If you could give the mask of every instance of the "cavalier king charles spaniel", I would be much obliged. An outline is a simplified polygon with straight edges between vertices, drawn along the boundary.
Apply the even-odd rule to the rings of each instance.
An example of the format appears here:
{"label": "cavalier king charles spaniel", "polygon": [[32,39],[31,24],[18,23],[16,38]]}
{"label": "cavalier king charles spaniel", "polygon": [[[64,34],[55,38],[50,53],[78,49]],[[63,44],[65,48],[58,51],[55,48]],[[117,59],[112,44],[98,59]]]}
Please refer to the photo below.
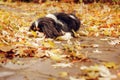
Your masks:
{"label": "cavalier king charles spaniel", "polygon": [[74,36],[74,31],[77,31],[80,27],[81,23],[79,19],[73,14],[59,13],[56,13],[52,14],[48,14],[44,17],[40,18],[34,22],[31,24],[33,25],[31,25],[29,30],[32,31],[30,30],[36,31],[43,32],[47,38],[57,38],[55,37],[66,35],[64,34],[68,33],[73,36]]}

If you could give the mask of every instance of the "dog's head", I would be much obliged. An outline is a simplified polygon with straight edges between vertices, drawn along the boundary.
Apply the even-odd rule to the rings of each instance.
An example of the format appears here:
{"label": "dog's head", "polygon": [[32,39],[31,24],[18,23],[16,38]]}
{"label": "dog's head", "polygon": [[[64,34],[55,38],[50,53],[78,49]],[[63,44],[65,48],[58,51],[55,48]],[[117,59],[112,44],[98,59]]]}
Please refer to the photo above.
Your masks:
{"label": "dog's head", "polygon": [[29,31],[33,30],[34,31],[39,31],[38,22],[39,21],[35,21],[35,23],[34,21],[30,27]]}

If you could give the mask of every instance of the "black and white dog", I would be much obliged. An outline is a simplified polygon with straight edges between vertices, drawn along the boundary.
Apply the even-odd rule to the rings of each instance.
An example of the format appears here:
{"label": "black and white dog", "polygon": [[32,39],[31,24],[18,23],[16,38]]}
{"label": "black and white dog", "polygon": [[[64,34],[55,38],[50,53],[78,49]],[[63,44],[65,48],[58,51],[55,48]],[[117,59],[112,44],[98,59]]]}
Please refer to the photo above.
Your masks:
{"label": "black and white dog", "polygon": [[37,31],[42,32],[46,35],[47,38],[56,38],[56,37],[64,35],[66,33],[70,33],[73,37],[74,35],[73,31],[77,31],[80,27],[81,23],[79,19],[74,15],[73,14],[59,13],[55,13],[53,14],[49,14],[44,17],[40,18],[34,22],[31,24],[33,25],[31,25],[29,30]]}

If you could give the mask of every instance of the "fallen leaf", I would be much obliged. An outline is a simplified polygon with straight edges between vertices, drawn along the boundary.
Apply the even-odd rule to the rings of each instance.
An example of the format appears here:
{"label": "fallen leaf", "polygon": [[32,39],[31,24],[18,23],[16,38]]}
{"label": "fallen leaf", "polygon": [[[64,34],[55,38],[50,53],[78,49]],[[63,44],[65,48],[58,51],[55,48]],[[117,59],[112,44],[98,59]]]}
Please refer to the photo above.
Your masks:
{"label": "fallen leaf", "polygon": [[57,63],[53,65],[52,66],[56,68],[56,67],[60,67],[64,68],[68,67],[72,67],[73,64],[71,63]]}
{"label": "fallen leaf", "polygon": [[114,69],[118,68],[118,65],[113,62],[103,62],[103,66],[104,64],[107,68],[111,68]]}
{"label": "fallen leaf", "polygon": [[64,72],[59,72],[60,77],[64,77],[63,78],[68,76],[68,72],[62,71]]}

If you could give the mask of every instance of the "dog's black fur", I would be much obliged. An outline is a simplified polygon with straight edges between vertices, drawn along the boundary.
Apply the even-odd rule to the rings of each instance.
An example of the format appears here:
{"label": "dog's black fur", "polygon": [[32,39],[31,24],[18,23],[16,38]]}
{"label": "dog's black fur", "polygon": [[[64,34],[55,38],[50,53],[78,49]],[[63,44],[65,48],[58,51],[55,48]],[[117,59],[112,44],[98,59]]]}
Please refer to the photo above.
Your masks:
{"label": "dog's black fur", "polygon": [[69,32],[73,35],[71,36],[74,36],[73,31],[73,30],[76,31],[79,29],[81,24],[79,19],[74,15],[73,14],[59,13],[50,14],[52,15],[52,17],[47,15],[45,17],[41,18],[40,18],[36,21],[31,24],[33,25],[31,25],[29,30],[37,31],[42,32],[47,36],[45,37],[52,38],[56,38],[56,37],[64,35],[64,32]]}

